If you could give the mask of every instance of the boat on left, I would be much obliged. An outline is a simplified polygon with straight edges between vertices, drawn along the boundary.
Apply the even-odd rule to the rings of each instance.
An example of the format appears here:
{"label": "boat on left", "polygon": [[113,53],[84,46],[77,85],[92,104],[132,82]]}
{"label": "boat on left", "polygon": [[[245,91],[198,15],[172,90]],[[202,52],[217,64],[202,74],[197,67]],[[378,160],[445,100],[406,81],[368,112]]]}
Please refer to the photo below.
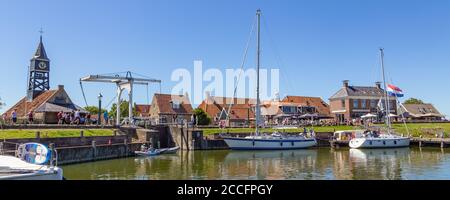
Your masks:
{"label": "boat on left", "polygon": [[63,180],[63,170],[55,165],[56,161],[56,154],[46,146],[42,144],[38,143],[26,143],[18,146],[14,156],[4,155],[0,155],[0,180]]}

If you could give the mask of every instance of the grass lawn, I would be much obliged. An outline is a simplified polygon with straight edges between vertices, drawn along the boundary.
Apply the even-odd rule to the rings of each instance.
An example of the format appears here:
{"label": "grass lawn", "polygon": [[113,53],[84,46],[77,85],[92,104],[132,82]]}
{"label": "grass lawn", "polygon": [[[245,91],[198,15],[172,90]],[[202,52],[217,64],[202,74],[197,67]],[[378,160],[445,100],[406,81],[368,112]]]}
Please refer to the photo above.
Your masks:
{"label": "grass lawn", "polygon": [[[450,123],[418,123],[416,124],[407,124],[407,127],[410,133],[414,137],[418,137],[421,135],[426,138],[433,138],[438,131],[439,130],[443,130],[447,138],[448,137],[450,136]],[[406,134],[407,132],[406,127],[402,124],[393,124],[392,126],[397,132]]]}
{"label": "grass lawn", "polygon": [[[0,139],[8,139],[31,138],[35,138],[37,133],[35,132],[40,131],[41,135],[41,138],[45,138],[68,137],[79,137],[81,129],[41,129],[37,130],[27,129],[7,129],[3,130],[0,130]],[[83,129],[84,133],[84,136],[112,136],[113,134],[113,129]]]}
{"label": "grass lawn", "polygon": [[[446,135],[446,137],[450,137],[450,123],[410,123],[406,125],[413,137],[418,137],[421,135],[427,138],[434,138],[436,133],[439,129],[443,130]],[[315,132],[332,132],[340,130],[348,130],[359,129],[359,127],[347,126],[328,126],[324,127],[314,127]],[[229,129],[225,129],[225,132],[228,131],[231,133],[251,133],[255,130],[251,128],[231,128]],[[392,127],[399,133],[406,135],[407,132],[405,126],[402,124],[393,124]],[[223,132],[218,128],[204,128],[203,131],[204,135],[210,135]],[[285,129],[285,132],[303,132],[303,129]],[[269,133],[274,131],[273,129],[263,129],[260,131]]]}

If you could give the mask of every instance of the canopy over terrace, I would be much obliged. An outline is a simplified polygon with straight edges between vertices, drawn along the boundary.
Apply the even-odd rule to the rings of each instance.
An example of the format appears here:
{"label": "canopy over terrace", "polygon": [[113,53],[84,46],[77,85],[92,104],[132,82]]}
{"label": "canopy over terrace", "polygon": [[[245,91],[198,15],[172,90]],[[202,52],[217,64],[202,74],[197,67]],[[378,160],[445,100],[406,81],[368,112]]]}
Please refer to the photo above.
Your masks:
{"label": "canopy over terrace", "polygon": [[378,116],[370,113],[367,114],[360,117],[364,119],[371,118],[375,118]]}

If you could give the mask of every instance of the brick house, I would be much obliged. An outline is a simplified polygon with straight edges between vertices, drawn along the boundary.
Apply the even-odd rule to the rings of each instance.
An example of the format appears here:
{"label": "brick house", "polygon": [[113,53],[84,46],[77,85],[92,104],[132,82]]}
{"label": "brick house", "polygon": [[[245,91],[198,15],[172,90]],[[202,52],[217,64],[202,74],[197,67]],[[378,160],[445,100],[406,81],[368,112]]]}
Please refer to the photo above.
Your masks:
{"label": "brick house", "polygon": [[141,117],[146,118],[150,116],[150,113],[151,105],[141,104],[135,104],[135,108],[136,114],[137,117]]}
{"label": "brick house", "polygon": [[330,106],[319,97],[292,96],[287,96],[281,100],[277,98],[277,99],[262,102],[261,113],[266,123],[271,124],[275,123],[279,123],[285,119],[297,119],[305,114],[317,114],[317,118],[331,118],[329,107]]}
{"label": "brick house", "polygon": [[[384,103],[384,99],[385,91],[381,87],[381,82],[376,82],[374,86],[350,86],[348,80],[344,80],[342,86],[334,95],[329,98],[330,104],[330,110],[332,115],[338,123],[343,123],[354,119],[358,119],[362,116],[369,113],[378,114],[379,111],[378,106],[381,98]],[[396,101],[394,97],[389,97],[390,109],[390,113],[397,115],[397,108]]]}
{"label": "brick house", "polygon": [[191,122],[193,115],[193,109],[191,104],[187,95],[182,95],[160,94],[154,94],[150,108],[149,113],[150,118],[158,124],[169,123],[181,123],[184,121]]}
{"label": "brick house", "polygon": [[[254,109],[251,107],[256,103],[256,99],[244,98],[239,98],[217,97],[210,96],[207,93],[205,100],[202,101],[198,108],[202,109],[211,119],[211,122],[217,126],[221,120],[226,120],[228,116],[230,120],[226,121],[226,126],[237,127],[247,126],[254,120],[255,114]],[[231,103],[230,113],[227,117],[228,110]]]}
{"label": "brick house", "polygon": [[299,113],[302,114],[311,114],[316,113],[321,117],[326,118],[331,117],[330,110],[330,106],[324,101],[319,97],[294,96],[287,96],[281,101],[284,102],[294,103],[298,105]]}
{"label": "brick house", "polygon": [[432,104],[426,103],[424,104],[403,104],[398,108],[398,112],[402,115],[408,120],[413,121],[441,121],[444,117]]}

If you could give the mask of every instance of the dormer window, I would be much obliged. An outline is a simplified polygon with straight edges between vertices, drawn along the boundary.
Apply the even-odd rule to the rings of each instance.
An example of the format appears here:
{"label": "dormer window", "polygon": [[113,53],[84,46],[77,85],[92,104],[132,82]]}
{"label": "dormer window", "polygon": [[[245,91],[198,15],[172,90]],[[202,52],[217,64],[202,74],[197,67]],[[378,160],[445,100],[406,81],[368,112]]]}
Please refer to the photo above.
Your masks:
{"label": "dormer window", "polygon": [[180,102],[175,100],[175,101],[170,102],[172,103],[172,108],[175,109],[179,109],[180,107]]}

